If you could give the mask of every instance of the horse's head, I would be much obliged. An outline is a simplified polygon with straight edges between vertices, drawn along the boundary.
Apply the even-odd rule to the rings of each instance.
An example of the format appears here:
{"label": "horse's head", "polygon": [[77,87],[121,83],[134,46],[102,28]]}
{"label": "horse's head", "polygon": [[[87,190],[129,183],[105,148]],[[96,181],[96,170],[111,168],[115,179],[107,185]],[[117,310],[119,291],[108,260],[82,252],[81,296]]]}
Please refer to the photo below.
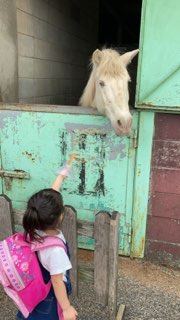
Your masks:
{"label": "horse's head", "polygon": [[124,134],[129,134],[131,130],[132,126],[132,118],[131,114],[129,110],[129,100],[128,83],[130,79],[127,69],[127,66],[138,52],[140,50],[136,50],[120,55],[117,51],[110,49],[104,49],[101,51],[97,49],[94,52],[92,56],[92,65],[93,67],[91,75],[82,97],[81,96],[80,104],[84,106],[91,106],[97,108],[99,112],[106,115],[110,120],[115,131],[117,135]]}

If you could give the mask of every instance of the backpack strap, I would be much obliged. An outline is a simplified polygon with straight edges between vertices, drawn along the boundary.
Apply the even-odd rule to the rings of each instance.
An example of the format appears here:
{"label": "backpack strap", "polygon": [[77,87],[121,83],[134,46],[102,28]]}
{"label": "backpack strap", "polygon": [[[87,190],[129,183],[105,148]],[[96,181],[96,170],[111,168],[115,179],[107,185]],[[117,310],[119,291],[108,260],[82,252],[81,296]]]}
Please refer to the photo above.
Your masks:
{"label": "backpack strap", "polygon": [[37,242],[39,241],[33,242],[31,244],[31,251],[34,252],[38,251],[42,249],[48,248],[56,246],[63,248],[65,251],[66,253],[67,251],[67,249],[65,243],[59,238],[55,236],[47,236],[43,237],[44,241],[42,242]]}

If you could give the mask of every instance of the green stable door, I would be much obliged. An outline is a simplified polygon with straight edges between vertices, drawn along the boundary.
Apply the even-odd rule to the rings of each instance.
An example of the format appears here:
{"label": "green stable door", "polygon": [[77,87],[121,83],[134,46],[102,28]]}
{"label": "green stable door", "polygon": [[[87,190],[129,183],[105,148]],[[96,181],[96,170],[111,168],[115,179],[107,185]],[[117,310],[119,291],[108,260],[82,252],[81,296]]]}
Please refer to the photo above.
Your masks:
{"label": "green stable door", "polygon": [[180,38],[179,34],[180,28],[180,0],[143,0],[141,23],[140,46],[138,73],[138,80],[136,100],[136,106],[139,108],[164,111],[173,112],[180,112]]}
{"label": "green stable door", "polygon": [[[39,111],[29,111],[21,106],[19,110],[7,110],[0,110],[0,123],[1,131],[0,135],[1,143],[1,192],[7,195],[12,201],[13,209],[17,211],[25,209],[28,198],[35,192],[42,188],[49,187],[55,178],[55,174],[58,168],[67,162],[72,152],[76,152],[76,159],[73,163],[71,175],[64,183],[62,189],[65,204],[73,206],[77,211],[79,219],[90,221],[94,221],[95,215],[99,210],[116,211],[120,212],[120,224],[119,228],[120,236],[119,252],[124,255],[130,255],[131,251],[132,218],[133,206],[133,191],[135,166],[136,142],[138,119],[138,112],[134,112],[133,117],[133,129],[130,137],[117,137],[111,127],[109,120],[104,117],[97,115],[83,113],[83,109],[73,108],[63,108],[57,106],[54,113],[51,107],[39,107]],[[93,242],[91,238],[86,242],[82,237],[79,241],[79,246],[83,248],[93,248]],[[81,111],[81,115],[76,113]],[[18,230],[18,224],[15,229]]]}

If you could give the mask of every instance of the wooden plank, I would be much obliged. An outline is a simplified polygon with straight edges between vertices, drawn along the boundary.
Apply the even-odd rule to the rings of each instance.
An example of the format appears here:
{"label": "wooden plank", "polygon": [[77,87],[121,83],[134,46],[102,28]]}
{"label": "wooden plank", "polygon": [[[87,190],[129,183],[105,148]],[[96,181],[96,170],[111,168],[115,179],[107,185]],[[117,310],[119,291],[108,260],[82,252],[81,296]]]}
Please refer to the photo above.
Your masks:
{"label": "wooden plank", "polygon": [[116,315],[117,307],[117,299],[118,279],[118,258],[119,238],[119,216],[118,212],[113,212],[111,218],[110,222],[109,243],[109,293],[108,300],[109,314],[109,318],[110,320],[114,320]]}
{"label": "wooden plank", "polygon": [[119,308],[118,313],[116,319],[117,320],[123,320],[124,318],[126,306],[123,304],[121,304]]}
{"label": "wooden plank", "polygon": [[78,231],[78,235],[81,236],[85,237],[94,238],[94,224],[95,223],[84,220],[79,220],[77,221]]}
{"label": "wooden plank", "polygon": [[70,106],[56,105],[48,105],[42,104],[44,105],[38,104],[28,104],[22,103],[12,104],[0,103],[0,110],[7,110],[20,111],[41,112],[69,114],[75,114],[90,115],[94,115],[101,116],[96,109],[89,107]]}
{"label": "wooden plank", "polygon": [[[90,238],[94,238],[94,224],[95,223],[84,220],[79,220],[81,219],[77,220],[77,232],[79,236],[89,237]],[[13,207],[14,222],[15,224],[20,225],[22,224],[22,219],[25,211],[23,210],[18,210],[14,208]]]}
{"label": "wooden plank", "polygon": [[108,297],[109,275],[109,235],[110,217],[108,213],[104,211],[100,211],[96,216],[94,230],[95,245],[94,260],[94,286],[96,297],[96,301],[101,304],[105,306],[108,302]]}
{"label": "wooden plank", "polygon": [[137,148],[135,168],[134,176],[133,201],[133,205],[132,228],[133,232],[132,234],[131,253],[131,257],[135,257],[139,258],[144,256],[145,242],[146,229],[147,219],[148,206],[149,188],[151,161],[152,144],[154,124],[154,112],[149,112],[141,111],[139,117],[139,128],[138,139],[139,147]]}
{"label": "wooden plank", "polygon": [[72,287],[72,291],[75,297],[78,293],[78,273],[77,244],[77,214],[74,208],[69,206],[65,206],[65,214],[64,219],[62,225],[62,231],[69,245],[70,253],[70,257],[72,265],[71,275]]}
{"label": "wooden plank", "polygon": [[25,210],[18,210],[14,208],[12,210],[14,223],[17,225],[22,225],[22,222],[23,216],[25,212]]}
{"label": "wooden plank", "polygon": [[11,235],[14,231],[13,220],[12,209],[11,200],[5,195],[0,195],[0,240],[2,240],[7,237]]}
{"label": "wooden plank", "polygon": [[81,281],[89,283],[94,284],[94,268],[89,267],[85,266],[82,266],[82,265],[78,267],[78,272],[79,280],[81,280]]}

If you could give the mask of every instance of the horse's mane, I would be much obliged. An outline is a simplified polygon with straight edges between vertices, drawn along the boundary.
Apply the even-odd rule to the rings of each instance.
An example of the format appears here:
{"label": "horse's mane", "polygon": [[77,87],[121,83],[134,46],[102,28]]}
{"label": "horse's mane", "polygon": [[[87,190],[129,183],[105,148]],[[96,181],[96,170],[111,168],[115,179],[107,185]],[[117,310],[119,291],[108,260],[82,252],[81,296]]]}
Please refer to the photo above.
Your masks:
{"label": "horse's mane", "polygon": [[95,84],[96,76],[99,77],[102,75],[107,77],[108,79],[108,76],[116,78],[121,77],[124,75],[128,75],[125,67],[121,61],[120,56],[120,55],[116,50],[112,49],[104,49],[100,52],[102,52],[102,57],[100,62],[99,65],[94,64],[92,59],[90,65],[92,69],[89,79],[79,103],[83,106],[89,106],[94,107],[93,102],[95,94]]}
{"label": "horse's mane", "polygon": [[79,103],[81,106],[88,107],[96,107],[94,106],[93,106],[93,102],[95,94],[95,83],[94,70],[92,70],[88,81],[86,86],[80,99]]}

